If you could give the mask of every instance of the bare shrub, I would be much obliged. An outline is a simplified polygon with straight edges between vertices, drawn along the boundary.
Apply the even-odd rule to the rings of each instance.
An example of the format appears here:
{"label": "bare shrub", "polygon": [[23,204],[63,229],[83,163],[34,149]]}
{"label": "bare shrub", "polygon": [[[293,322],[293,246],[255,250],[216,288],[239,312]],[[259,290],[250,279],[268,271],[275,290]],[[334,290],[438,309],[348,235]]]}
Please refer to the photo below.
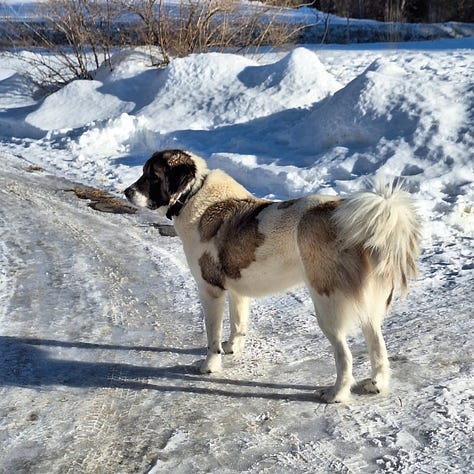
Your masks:
{"label": "bare shrub", "polygon": [[104,62],[110,62],[113,40],[114,24],[117,20],[120,12],[112,1],[90,0],[48,0],[39,6],[40,12],[47,25],[46,31],[37,30],[38,44],[52,51],[56,51],[63,60],[64,66],[74,77],[86,79],[91,78],[90,72],[91,66],[97,68]]}
{"label": "bare shrub", "polygon": [[[145,44],[159,46],[164,62],[168,62],[171,56],[183,56],[193,53],[209,51],[222,51],[230,48],[239,49],[259,48],[263,45],[277,46],[291,41],[299,29],[299,25],[289,24],[279,18],[283,5],[276,7],[270,5],[254,4],[244,4],[238,0],[210,0],[206,1],[184,0],[174,5],[162,0],[141,0],[137,1],[117,0],[131,13],[137,17],[142,29],[142,40]],[[290,0],[285,2],[296,3]]]}
{"label": "bare shrub", "polygon": [[61,85],[74,78],[91,79],[92,71],[105,63],[111,67],[112,50],[131,45],[149,46],[153,53],[150,57],[156,58],[156,47],[159,51],[159,64],[167,64],[172,57],[207,51],[222,51],[231,49],[237,51],[258,50],[262,45],[276,46],[290,42],[303,26],[286,21],[281,15],[283,7],[296,4],[294,0],[279,1],[280,7],[259,3],[243,3],[238,0],[182,0],[178,2],[170,2],[163,0],[46,0],[38,5],[38,20],[15,21],[9,36],[12,47],[34,46],[55,54],[56,58],[54,62],[39,54],[34,64],[43,74],[42,82]]}
{"label": "bare shrub", "polygon": [[117,29],[121,12],[117,4],[109,0],[47,0],[38,4],[33,18],[12,18],[7,26],[4,42],[13,52],[17,49],[28,49],[32,52],[24,57],[35,69],[34,78],[40,87],[55,88],[76,78],[92,79],[91,71],[106,63],[110,64],[112,49],[118,40]]}

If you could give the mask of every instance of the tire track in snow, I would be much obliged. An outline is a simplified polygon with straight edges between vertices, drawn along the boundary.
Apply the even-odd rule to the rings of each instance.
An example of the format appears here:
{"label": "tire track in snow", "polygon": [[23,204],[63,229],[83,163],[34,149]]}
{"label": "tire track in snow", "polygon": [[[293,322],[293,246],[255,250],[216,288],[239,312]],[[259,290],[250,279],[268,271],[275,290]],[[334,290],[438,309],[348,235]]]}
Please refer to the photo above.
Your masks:
{"label": "tire track in snow", "polygon": [[367,465],[363,462],[349,461],[351,462],[344,461],[333,453],[334,449],[333,444],[329,442],[314,441],[310,441],[305,443],[297,443],[290,452],[283,452],[275,454],[271,457],[260,462],[252,469],[248,471],[251,474],[257,473],[261,474],[265,473],[282,472],[315,473],[319,474],[328,473],[355,474],[366,472]]}
{"label": "tire track in snow", "polygon": [[11,192],[13,191],[20,199],[28,201],[38,207],[39,211],[53,222],[57,232],[68,236],[78,245],[88,252],[88,262],[85,262],[88,268],[84,268],[84,273],[89,271],[96,272],[101,279],[108,280],[107,288],[110,293],[109,299],[113,304],[107,311],[114,324],[120,326],[127,325],[124,308],[134,313],[133,316],[137,316],[138,312],[133,303],[131,296],[124,295],[123,288],[123,282],[127,276],[127,271],[123,264],[117,262],[116,254],[113,250],[113,245],[108,245],[99,241],[94,231],[89,228],[87,221],[93,218],[92,213],[85,209],[75,208],[69,203],[65,203],[49,190],[29,183],[24,184],[19,182],[10,182],[5,183],[6,188]]}
{"label": "tire track in snow", "polygon": [[[65,268],[63,258],[80,266],[70,269],[66,279],[78,279],[76,287],[84,287],[81,291],[100,292],[99,298],[92,302],[99,305],[94,329],[105,336],[113,337],[113,327],[121,330],[137,328],[144,324],[143,309],[133,295],[133,287],[128,286],[129,280],[138,277],[129,271],[131,260],[128,254],[122,256],[117,249],[123,241],[117,233],[118,227],[87,208],[78,207],[78,202],[59,191],[52,192],[51,187],[44,184],[44,177],[4,172],[0,177],[0,185],[6,197],[3,202],[6,209],[15,209],[17,224],[13,229],[9,224],[8,235],[2,241],[2,262],[12,275],[2,280],[4,319],[18,283],[14,276],[23,267],[27,268],[29,264],[16,256],[23,248],[33,248],[34,244],[27,239],[32,237],[24,234],[21,229],[36,226],[39,239],[54,239],[42,246],[48,250],[41,255],[49,274],[54,274],[55,284],[63,289],[67,283],[61,275]],[[65,472],[116,472],[121,462],[142,470],[151,461],[136,451],[137,440],[132,432],[125,433],[115,428],[126,423],[130,412],[137,411],[147,396],[146,392],[121,388],[122,380],[127,384],[129,375],[117,363],[110,366],[104,375],[110,387],[98,388],[84,395],[85,403],[75,402],[72,410],[75,414],[74,436],[65,449]],[[38,426],[35,431],[25,430],[22,436],[37,444],[48,434]],[[152,444],[153,432],[150,428],[140,441],[141,449]],[[99,286],[82,281],[76,271],[91,276],[90,281],[101,280]],[[147,385],[148,377],[134,377],[133,382],[138,385]],[[55,325],[68,326],[67,316],[56,318]],[[38,295],[41,300],[34,303],[35,309],[48,306],[49,301],[41,301],[42,296]],[[11,322],[4,321],[3,327],[15,332]],[[133,265],[147,256],[136,254]],[[158,312],[161,308],[153,301],[153,306]],[[64,248],[74,248],[72,252],[64,252]],[[58,334],[62,331],[57,326],[54,331]],[[15,303],[22,303],[17,294]],[[12,450],[19,437],[11,443]],[[36,269],[31,267],[32,279]],[[6,219],[1,215],[2,219],[7,229]],[[54,431],[54,421],[49,428]],[[107,306],[99,308],[105,301]],[[36,216],[31,220],[32,212]],[[134,282],[135,286],[142,283]]]}

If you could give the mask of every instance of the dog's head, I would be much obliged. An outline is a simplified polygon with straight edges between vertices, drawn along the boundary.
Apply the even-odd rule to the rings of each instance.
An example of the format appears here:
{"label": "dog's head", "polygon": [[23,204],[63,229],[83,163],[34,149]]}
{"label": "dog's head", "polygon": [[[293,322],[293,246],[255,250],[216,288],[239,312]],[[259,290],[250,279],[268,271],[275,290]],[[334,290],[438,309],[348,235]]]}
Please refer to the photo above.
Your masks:
{"label": "dog's head", "polygon": [[197,157],[181,150],[166,150],[155,152],[145,163],[142,176],[133,184],[124,191],[128,200],[136,206],[162,210],[165,215],[171,207],[177,203],[184,194],[190,192],[197,180],[204,176],[205,163]]}

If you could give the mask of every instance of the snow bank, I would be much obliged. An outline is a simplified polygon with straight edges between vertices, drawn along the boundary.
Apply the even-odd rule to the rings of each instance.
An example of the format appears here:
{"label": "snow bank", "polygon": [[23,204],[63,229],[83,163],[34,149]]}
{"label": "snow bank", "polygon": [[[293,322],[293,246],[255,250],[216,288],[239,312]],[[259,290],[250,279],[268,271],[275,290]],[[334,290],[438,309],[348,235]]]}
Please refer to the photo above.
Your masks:
{"label": "snow bank", "polygon": [[46,98],[37,110],[27,115],[26,122],[43,130],[56,130],[80,128],[93,121],[99,121],[133,110],[133,103],[120,100],[117,96],[101,92],[102,83],[98,81],[75,80]]}
{"label": "snow bank", "polygon": [[383,174],[393,176],[404,176],[414,189],[432,197],[432,204],[427,211],[441,211],[446,208],[437,199],[453,203],[459,200],[461,208],[473,198],[472,189],[473,177],[471,148],[474,144],[474,135],[467,125],[474,110],[474,95],[464,66],[457,67],[453,59],[446,64],[433,67],[430,56],[415,54],[402,59],[377,59],[366,70],[329,99],[315,106],[308,117],[304,117],[304,124],[299,123],[294,126],[291,133],[299,143],[305,143],[308,149],[322,154],[339,149],[344,151],[339,160],[335,157],[327,171],[328,180],[350,180],[356,177]]}
{"label": "snow bank", "polygon": [[174,130],[202,130],[235,123],[241,123],[263,116],[267,116],[290,107],[299,107],[306,106],[325,97],[340,87],[336,80],[327,72],[315,54],[305,48],[297,48],[279,61],[270,65],[259,65],[256,61],[237,55],[215,53],[196,55],[174,60],[163,73],[162,86],[152,103],[143,109],[139,115],[145,117],[150,130],[164,133]]}
{"label": "snow bank", "polygon": [[6,68],[4,69],[0,69],[0,111],[7,109],[11,109],[19,107],[23,107],[35,104],[36,102],[33,96],[35,90],[34,83],[29,78],[13,69]]}

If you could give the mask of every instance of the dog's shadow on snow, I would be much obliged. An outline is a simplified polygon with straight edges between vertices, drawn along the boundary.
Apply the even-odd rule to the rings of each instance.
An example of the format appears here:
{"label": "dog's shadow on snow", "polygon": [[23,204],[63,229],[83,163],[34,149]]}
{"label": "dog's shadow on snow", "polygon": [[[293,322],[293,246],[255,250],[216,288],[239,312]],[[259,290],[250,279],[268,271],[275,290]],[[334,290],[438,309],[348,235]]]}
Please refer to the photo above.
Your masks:
{"label": "dog's shadow on snow", "polygon": [[[60,341],[56,340],[0,336],[0,386],[39,387],[58,385],[81,388],[117,388],[135,390],[149,389],[164,392],[176,392],[236,398],[262,398],[266,399],[319,402],[314,392],[322,387],[303,385],[263,382],[202,375],[194,365],[180,365],[164,367],[140,366],[125,363],[107,362],[97,362],[97,355],[90,361],[64,359],[64,353],[68,349],[75,351],[83,349],[104,351],[104,360],[108,351],[143,351],[185,354],[204,357],[203,349],[165,348]],[[55,354],[49,348],[56,348],[63,358],[55,358]]]}

